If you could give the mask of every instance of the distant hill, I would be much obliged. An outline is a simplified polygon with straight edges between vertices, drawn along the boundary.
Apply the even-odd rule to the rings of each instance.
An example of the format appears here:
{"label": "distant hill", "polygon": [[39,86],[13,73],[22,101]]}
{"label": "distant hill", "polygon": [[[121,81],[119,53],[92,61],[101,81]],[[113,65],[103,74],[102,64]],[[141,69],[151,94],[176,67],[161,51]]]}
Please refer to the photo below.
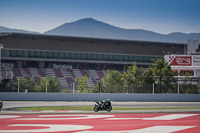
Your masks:
{"label": "distant hill", "polygon": [[200,33],[194,33],[188,34],[176,32],[177,33],[165,34],[160,34],[155,32],[139,29],[125,29],[114,26],[97,20],[90,18],[86,18],[70,23],[66,23],[53,29],[46,32],[44,33],[46,34],[57,35],[76,36],[85,37],[104,38],[118,39],[131,40],[136,40],[151,41],[166,42],[185,43],[188,41],[186,40],[192,39],[196,40],[200,39]]}
{"label": "distant hill", "polygon": [[186,43],[188,39],[200,39],[200,33],[190,33],[192,34],[178,33],[164,34],[160,34],[155,32],[139,29],[125,29],[121,28],[90,18],[84,18],[86,19],[81,19],[77,21],[69,23],[66,23],[53,29],[46,32],[44,33],[46,34],[57,35],[76,36],[86,37],[103,38],[119,39],[132,40],[155,41],[162,42]]}
{"label": "distant hill", "polygon": [[[187,40],[191,39],[198,40],[200,39],[200,33],[192,33],[188,34],[176,32],[169,34],[160,34],[155,32],[139,29],[126,29],[117,27],[91,18],[85,18],[74,22],[68,23],[66,23],[46,32],[43,34],[52,35],[73,36],[82,37],[84,37],[103,38],[114,39],[131,40],[146,41],[167,42],[182,43],[187,43]],[[15,29],[11,29],[4,27],[0,27],[0,32],[12,32],[25,33],[29,33],[40,34],[40,33],[22,30]]]}
{"label": "distant hill", "polygon": [[12,29],[5,27],[0,26],[0,32],[10,32],[23,33],[28,33],[32,34],[30,33],[39,34],[39,32],[34,32],[23,30],[16,29]]}

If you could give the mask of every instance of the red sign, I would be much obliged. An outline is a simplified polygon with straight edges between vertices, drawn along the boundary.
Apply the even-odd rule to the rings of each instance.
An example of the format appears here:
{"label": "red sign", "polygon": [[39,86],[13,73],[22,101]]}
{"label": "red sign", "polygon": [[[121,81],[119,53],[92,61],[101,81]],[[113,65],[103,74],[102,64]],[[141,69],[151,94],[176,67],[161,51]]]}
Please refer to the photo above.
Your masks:
{"label": "red sign", "polygon": [[175,66],[192,66],[192,57],[190,56],[169,56],[169,59],[170,65]]}

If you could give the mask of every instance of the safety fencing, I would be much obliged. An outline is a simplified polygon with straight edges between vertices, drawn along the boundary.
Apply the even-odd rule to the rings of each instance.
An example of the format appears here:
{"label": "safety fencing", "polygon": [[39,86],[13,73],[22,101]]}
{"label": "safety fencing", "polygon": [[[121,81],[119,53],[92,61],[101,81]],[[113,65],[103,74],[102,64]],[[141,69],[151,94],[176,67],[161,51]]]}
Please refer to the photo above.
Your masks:
{"label": "safety fencing", "polygon": [[109,99],[108,98],[113,101],[145,101],[168,102],[200,102],[200,94],[131,94],[111,93],[26,93],[6,92],[0,92],[0,100],[9,101],[97,101],[105,99]]}

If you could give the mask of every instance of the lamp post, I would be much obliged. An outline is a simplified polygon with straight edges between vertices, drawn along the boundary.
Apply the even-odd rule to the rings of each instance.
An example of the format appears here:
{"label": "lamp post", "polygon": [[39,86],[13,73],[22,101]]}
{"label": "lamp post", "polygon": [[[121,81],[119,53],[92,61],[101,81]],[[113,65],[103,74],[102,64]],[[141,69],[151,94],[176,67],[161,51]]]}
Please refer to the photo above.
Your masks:
{"label": "lamp post", "polygon": [[101,93],[102,89],[102,82],[100,81],[99,80],[98,85],[99,93]]}
{"label": "lamp post", "polygon": [[75,82],[73,82],[72,85],[73,89],[73,93],[75,93]]}
{"label": "lamp post", "polygon": [[154,94],[154,92],[155,88],[154,90],[155,84],[153,82],[153,89],[152,93]]}
{"label": "lamp post", "polygon": [[48,88],[47,81],[47,77],[46,79],[46,94],[47,92]]}
{"label": "lamp post", "polygon": [[3,48],[3,44],[0,44],[0,82],[2,79],[2,75],[1,62],[1,49]]}
{"label": "lamp post", "polygon": [[178,82],[178,94],[180,94],[180,86]]}
{"label": "lamp post", "polygon": [[18,83],[18,94],[19,92],[20,87],[19,80],[19,79],[17,79]]}

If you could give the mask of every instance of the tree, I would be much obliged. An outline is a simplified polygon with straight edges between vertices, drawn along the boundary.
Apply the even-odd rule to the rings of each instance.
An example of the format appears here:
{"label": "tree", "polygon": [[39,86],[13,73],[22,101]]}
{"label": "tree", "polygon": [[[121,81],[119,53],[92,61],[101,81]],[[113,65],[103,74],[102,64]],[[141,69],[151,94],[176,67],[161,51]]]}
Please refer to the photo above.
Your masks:
{"label": "tree", "polygon": [[193,80],[191,76],[194,75],[188,72],[185,72],[184,75],[182,84],[180,86],[180,92],[183,93],[189,94],[190,92],[191,94],[194,93],[192,94],[199,93],[200,88],[197,87],[200,87],[200,81],[198,82]]}
{"label": "tree", "polygon": [[108,74],[102,78],[102,89],[101,91],[105,93],[121,93],[124,91],[120,88],[122,88],[122,84],[121,75],[119,71],[113,70],[108,70],[108,72],[107,70]]}
{"label": "tree", "polygon": [[149,93],[153,93],[153,83],[155,87],[153,75],[151,70],[150,69],[146,69],[148,70],[145,70],[143,76],[144,76],[143,83],[143,88],[144,92]]}
{"label": "tree", "polygon": [[26,88],[27,90],[27,84],[26,79],[22,78],[18,78],[17,81],[19,86],[20,92],[24,92],[25,90]]}
{"label": "tree", "polygon": [[47,84],[47,88],[48,90],[46,91],[51,92],[59,92],[60,90],[60,86],[59,82],[57,78],[49,77],[41,77],[40,80],[40,84],[37,89],[42,92],[45,92],[46,90],[46,82]]}
{"label": "tree", "polygon": [[31,79],[25,78],[19,78],[18,77],[17,82],[19,82],[19,85],[20,91],[24,92],[26,88],[27,89],[29,89],[27,90],[31,92],[35,90],[36,86],[35,81],[34,83],[34,78],[32,77]]}
{"label": "tree", "polygon": [[78,87],[77,85],[78,91],[78,93],[89,93],[90,91],[90,89],[88,87],[88,82],[87,84],[88,77],[86,76],[82,76],[84,77],[76,78],[77,83],[78,81]]}
{"label": "tree", "polygon": [[153,75],[148,75],[155,80],[153,81],[158,85],[158,89],[157,92],[160,93],[166,93],[168,88],[170,87],[172,81],[174,81],[173,78],[173,73],[169,64],[162,59],[159,59],[153,62],[155,63],[150,67],[149,66],[149,70],[148,71]]}
{"label": "tree", "polygon": [[34,83],[34,78],[32,77],[31,79],[27,81],[28,85],[28,91],[31,92],[35,92],[39,90],[36,90],[37,86],[35,82]]}
{"label": "tree", "polygon": [[200,81],[198,81],[197,88],[197,94],[200,94]]}
{"label": "tree", "polygon": [[122,77],[123,85],[126,89],[128,94],[128,92],[132,92],[131,93],[138,91],[138,89],[141,89],[143,82],[143,74],[142,76],[143,71],[142,68],[138,68],[136,64],[137,63],[133,63],[133,65],[132,66],[128,66],[127,70],[126,70],[122,73]]}

